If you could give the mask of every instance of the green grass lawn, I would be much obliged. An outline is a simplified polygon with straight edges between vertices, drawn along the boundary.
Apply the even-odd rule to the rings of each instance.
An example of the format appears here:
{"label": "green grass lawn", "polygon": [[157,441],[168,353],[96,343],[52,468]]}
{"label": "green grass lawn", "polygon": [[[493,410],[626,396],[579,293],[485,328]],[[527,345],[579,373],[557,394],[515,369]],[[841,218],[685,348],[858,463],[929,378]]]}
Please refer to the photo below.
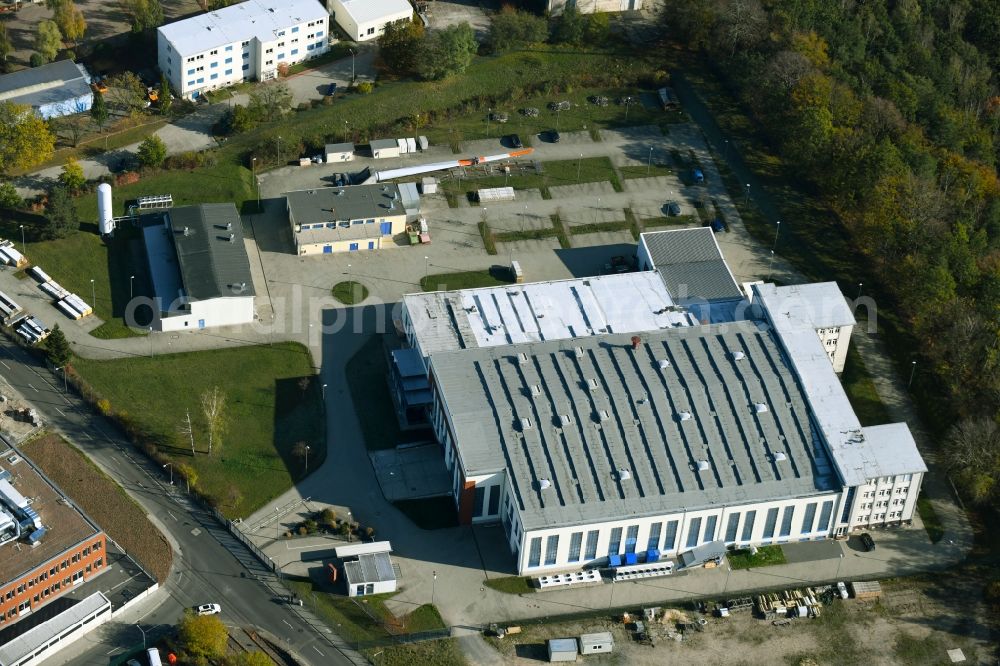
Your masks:
{"label": "green grass lawn", "polygon": [[[270,345],[104,361],[77,359],[73,367],[100,395],[109,400],[113,410],[136,424],[170,460],[192,465],[198,473],[197,487],[218,501],[220,510],[229,517],[244,517],[283,492],[304,474],[304,461],[291,454],[295,443],[302,441],[310,445],[309,468],[316,469],[325,457],[324,412],[311,356],[306,348],[293,342]],[[210,456],[207,452],[207,435],[199,399],[203,392],[217,385],[225,392],[228,431]],[[196,455],[192,456],[188,439],[179,430],[189,410],[194,428]]]}
{"label": "green grass lawn", "polygon": [[615,221],[613,222],[603,222],[580,225],[574,225],[570,227],[571,234],[574,235],[603,232],[612,232],[617,231],[628,230],[632,227],[629,221]]}
{"label": "green grass lawn", "polygon": [[642,218],[641,222],[644,228],[648,229],[666,226],[678,226],[680,227],[698,225],[700,221],[697,216],[689,215],[681,215],[677,216],[668,216],[649,218]]}
{"label": "green grass lawn", "polygon": [[335,284],[332,290],[332,296],[345,305],[354,305],[362,302],[368,297],[369,293],[367,287],[360,283],[355,281],[346,281]]}
{"label": "green grass lawn", "polygon": [[891,418],[886,407],[879,396],[870,375],[855,346],[849,347],[844,371],[842,375],[842,383],[850,401],[862,425],[867,426],[889,423]]}
{"label": "green grass lawn", "polygon": [[511,576],[503,577],[488,579],[484,580],[484,585],[496,591],[508,594],[517,594],[532,593],[536,592],[536,588],[531,585],[529,577]]}
{"label": "green grass lawn", "polygon": [[468,662],[462,652],[457,639],[453,638],[435,640],[376,649],[370,649],[364,651],[373,664],[381,666],[466,666]]}
{"label": "green grass lawn", "polygon": [[933,543],[937,543],[944,537],[944,526],[929,499],[924,496],[920,496],[917,501],[917,509],[922,522],[930,540]]}
{"label": "green grass lawn", "polygon": [[[514,283],[509,271],[505,268],[494,270],[468,271],[428,275],[421,279],[421,290],[426,291],[432,291],[455,290],[482,287],[500,286]],[[497,240],[501,239],[502,234],[494,234]]]}
{"label": "green grass lawn", "polygon": [[480,189],[510,186],[516,190],[539,189],[545,199],[551,198],[548,188],[554,186],[569,185],[578,183],[611,182],[616,191],[623,191],[610,159],[606,157],[597,157],[572,160],[560,160],[541,163],[542,173],[506,176],[502,175],[456,180],[446,180],[441,183],[442,192],[464,198],[476,203],[475,193]]}
{"label": "green grass lawn", "polygon": [[747,569],[753,567],[763,567],[784,564],[786,561],[781,546],[777,545],[759,546],[755,555],[751,553],[751,549],[742,549],[729,552],[726,556],[732,569]]}
{"label": "green grass lawn", "polygon": [[646,165],[640,166],[627,166],[619,167],[619,171],[624,179],[630,179],[672,175],[676,172],[669,166],[655,163],[647,167]]}

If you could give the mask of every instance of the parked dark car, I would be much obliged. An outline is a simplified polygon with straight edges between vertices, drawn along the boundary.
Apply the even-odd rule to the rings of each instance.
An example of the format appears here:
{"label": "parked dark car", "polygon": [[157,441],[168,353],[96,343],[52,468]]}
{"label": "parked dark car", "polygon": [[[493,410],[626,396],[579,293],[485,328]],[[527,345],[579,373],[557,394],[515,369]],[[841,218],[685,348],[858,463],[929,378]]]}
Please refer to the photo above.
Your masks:
{"label": "parked dark car", "polygon": [[631,272],[634,268],[634,263],[632,259],[623,255],[617,255],[610,258],[610,262],[606,263],[603,269],[603,274],[618,274]]}
{"label": "parked dark car", "polygon": [[327,95],[329,96],[333,96],[336,92],[338,85],[336,82],[330,84],[327,91]]}
{"label": "parked dark car", "polygon": [[508,145],[513,148],[518,149],[523,148],[523,144],[522,142],[517,134],[509,134],[507,138]]}
{"label": "parked dark car", "polygon": [[681,208],[678,202],[671,201],[666,204],[665,209],[668,216],[679,216],[681,213]]}
{"label": "parked dark car", "polygon": [[721,233],[727,230],[724,223],[721,219],[717,218],[710,222],[710,227],[714,233]]}
{"label": "parked dark car", "polygon": [[694,168],[691,173],[692,181],[697,184],[701,184],[705,182],[705,178],[703,173],[700,168]]}
{"label": "parked dark car", "polygon": [[866,551],[870,552],[875,550],[876,546],[873,537],[868,533],[863,533],[860,537],[862,544]]}
{"label": "parked dark car", "polygon": [[558,131],[554,129],[550,129],[546,134],[548,141],[552,143],[558,143],[560,140],[560,135]]}

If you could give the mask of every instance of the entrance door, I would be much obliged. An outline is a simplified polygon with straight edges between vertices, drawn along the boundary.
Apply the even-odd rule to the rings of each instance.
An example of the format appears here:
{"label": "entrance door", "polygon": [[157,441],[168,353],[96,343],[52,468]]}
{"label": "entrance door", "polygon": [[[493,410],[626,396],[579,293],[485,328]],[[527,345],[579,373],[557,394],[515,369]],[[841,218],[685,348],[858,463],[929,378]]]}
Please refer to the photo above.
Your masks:
{"label": "entrance door", "polygon": [[198,324],[198,328],[203,330],[206,326],[206,321],[203,319],[199,319]]}
{"label": "entrance door", "polygon": [[371,250],[375,249],[375,242],[373,241],[369,241],[368,244],[368,249]]}
{"label": "entrance door", "polygon": [[392,226],[391,222],[384,222],[384,221],[380,223],[380,231],[383,236],[387,235],[391,235],[392,231]]}
{"label": "entrance door", "polygon": [[359,248],[359,244],[357,243],[350,243],[349,247],[349,251],[357,251]]}

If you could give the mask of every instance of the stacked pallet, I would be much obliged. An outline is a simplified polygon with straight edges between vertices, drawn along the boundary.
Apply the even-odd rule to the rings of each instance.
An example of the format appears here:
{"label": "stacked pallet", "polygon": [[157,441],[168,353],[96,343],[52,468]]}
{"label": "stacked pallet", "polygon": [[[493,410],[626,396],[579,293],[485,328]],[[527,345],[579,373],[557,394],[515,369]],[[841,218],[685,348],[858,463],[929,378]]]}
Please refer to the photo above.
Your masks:
{"label": "stacked pallet", "polygon": [[852,595],[855,599],[864,600],[879,599],[881,596],[881,588],[878,581],[859,581],[849,583]]}
{"label": "stacked pallet", "polygon": [[58,309],[71,319],[78,320],[93,313],[93,308],[75,294],[68,291],[55,281],[39,267],[35,266],[27,271],[39,281],[39,288],[50,297]]}
{"label": "stacked pallet", "polygon": [[757,596],[754,601],[757,612],[766,619],[773,619],[779,617],[818,617],[821,604],[816,593],[811,587],[798,589],[767,593]]}
{"label": "stacked pallet", "polygon": [[17,334],[30,344],[36,344],[46,338],[50,332],[48,328],[38,319],[32,316],[27,316],[15,322],[14,327]]}
{"label": "stacked pallet", "polygon": [[12,242],[8,240],[2,240],[0,243],[0,262],[15,267],[21,267],[27,264],[27,259],[20,252],[16,250]]}

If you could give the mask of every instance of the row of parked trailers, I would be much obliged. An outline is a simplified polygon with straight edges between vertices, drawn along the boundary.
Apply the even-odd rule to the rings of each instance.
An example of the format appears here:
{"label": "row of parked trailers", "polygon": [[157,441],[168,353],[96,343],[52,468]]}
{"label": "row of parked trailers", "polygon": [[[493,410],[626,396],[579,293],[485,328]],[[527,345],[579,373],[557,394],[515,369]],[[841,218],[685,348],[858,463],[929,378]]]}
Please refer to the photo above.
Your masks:
{"label": "row of parked trailers", "polygon": [[58,309],[71,319],[78,320],[93,313],[93,308],[75,294],[69,292],[56,282],[40,267],[34,266],[27,271],[39,282],[39,288],[52,299]]}
{"label": "row of parked trailers", "polygon": [[16,249],[11,241],[3,239],[0,243],[0,263],[16,267],[21,267],[27,264],[27,259]]}

